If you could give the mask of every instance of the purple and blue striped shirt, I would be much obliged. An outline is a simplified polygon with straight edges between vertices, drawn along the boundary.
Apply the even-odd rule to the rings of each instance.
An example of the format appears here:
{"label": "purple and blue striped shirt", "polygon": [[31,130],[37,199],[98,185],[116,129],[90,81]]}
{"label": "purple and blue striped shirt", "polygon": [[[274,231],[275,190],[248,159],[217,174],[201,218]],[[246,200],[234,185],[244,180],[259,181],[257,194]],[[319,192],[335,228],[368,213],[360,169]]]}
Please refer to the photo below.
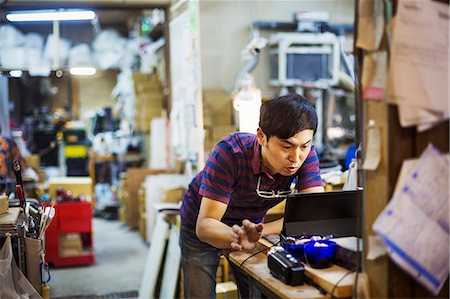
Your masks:
{"label": "purple and blue striped shirt", "polygon": [[229,205],[222,219],[225,224],[235,223],[240,225],[244,218],[256,223],[262,222],[265,212],[283,200],[266,200],[258,196],[255,191],[259,176],[262,176],[260,190],[289,190],[292,180],[298,176],[297,189],[301,190],[316,186],[322,186],[319,167],[319,161],[314,147],[296,174],[292,176],[270,175],[261,164],[260,146],[254,134],[237,132],[229,135],[220,141],[216,146],[202,171],[193,179],[184,195],[180,212],[182,224],[188,227],[195,228],[202,197],[206,197]]}

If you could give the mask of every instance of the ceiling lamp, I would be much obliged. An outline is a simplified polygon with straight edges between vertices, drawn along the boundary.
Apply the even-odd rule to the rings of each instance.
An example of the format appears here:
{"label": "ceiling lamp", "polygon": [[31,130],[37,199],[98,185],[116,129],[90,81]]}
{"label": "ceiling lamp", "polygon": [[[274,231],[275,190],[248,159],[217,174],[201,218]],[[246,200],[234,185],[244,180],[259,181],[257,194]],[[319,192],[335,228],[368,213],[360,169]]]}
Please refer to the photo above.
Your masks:
{"label": "ceiling lamp", "polygon": [[80,76],[90,76],[95,75],[96,71],[97,70],[93,67],[71,67],[70,69],[70,73],[71,75]]}
{"label": "ceiling lamp", "polygon": [[6,15],[6,19],[11,22],[28,22],[51,21],[65,21],[88,20],[93,20],[96,16],[95,12],[90,10],[69,10],[61,9],[59,10],[43,10],[23,11],[11,12]]}

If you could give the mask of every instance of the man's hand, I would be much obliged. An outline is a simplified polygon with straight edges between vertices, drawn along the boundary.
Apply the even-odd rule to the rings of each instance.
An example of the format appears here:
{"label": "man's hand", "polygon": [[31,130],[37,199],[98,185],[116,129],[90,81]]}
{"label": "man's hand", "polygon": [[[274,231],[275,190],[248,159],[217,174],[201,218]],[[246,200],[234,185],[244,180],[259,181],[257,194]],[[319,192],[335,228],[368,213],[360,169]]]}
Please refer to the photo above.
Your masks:
{"label": "man's hand", "polygon": [[256,224],[246,219],[242,222],[244,230],[246,231],[247,237],[249,241],[254,243],[258,241],[262,236],[262,232],[264,227],[263,223]]}
{"label": "man's hand", "polygon": [[[234,241],[231,244],[231,248],[234,250],[250,250],[254,248],[256,243],[262,235],[262,233],[264,226],[262,223],[257,224],[253,223],[246,219],[242,222],[242,226],[235,225],[234,224],[232,228],[235,233],[239,236],[239,241],[237,245]],[[241,248],[239,249],[238,244]]]}

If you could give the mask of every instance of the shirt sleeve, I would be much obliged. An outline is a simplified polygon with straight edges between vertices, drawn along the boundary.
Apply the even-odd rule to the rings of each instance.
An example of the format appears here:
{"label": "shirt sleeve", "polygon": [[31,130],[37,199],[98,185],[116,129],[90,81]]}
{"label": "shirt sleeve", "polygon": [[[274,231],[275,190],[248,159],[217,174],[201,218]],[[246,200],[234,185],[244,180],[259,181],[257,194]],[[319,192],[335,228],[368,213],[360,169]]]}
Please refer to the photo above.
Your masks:
{"label": "shirt sleeve", "polygon": [[229,145],[225,142],[221,141],[215,147],[203,170],[203,174],[201,178],[199,192],[200,195],[227,204],[229,203],[235,182],[236,164],[235,159]]}
{"label": "shirt sleeve", "polygon": [[299,171],[298,175],[299,179],[298,186],[299,191],[312,187],[323,186],[322,180],[320,175],[319,162],[318,156],[314,146],[312,146],[311,150],[307,158],[304,162]]}

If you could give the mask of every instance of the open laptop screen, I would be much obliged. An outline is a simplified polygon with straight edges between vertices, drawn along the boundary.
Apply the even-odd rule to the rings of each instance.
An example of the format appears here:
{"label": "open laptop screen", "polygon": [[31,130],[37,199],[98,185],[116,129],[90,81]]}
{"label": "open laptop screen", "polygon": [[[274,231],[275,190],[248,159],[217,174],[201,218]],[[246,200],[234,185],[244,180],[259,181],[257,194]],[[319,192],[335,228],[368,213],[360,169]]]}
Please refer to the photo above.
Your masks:
{"label": "open laptop screen", "polygon": [[332,235],[335,237],[356,236],[361,237],[361,217],[358,222],[357,218],[361,216],[361,191],[338,191],[336,192],[310,193],[301,193],[289,195],[286,202],[283,229],[282,234],[285,236],[304,235]]}

